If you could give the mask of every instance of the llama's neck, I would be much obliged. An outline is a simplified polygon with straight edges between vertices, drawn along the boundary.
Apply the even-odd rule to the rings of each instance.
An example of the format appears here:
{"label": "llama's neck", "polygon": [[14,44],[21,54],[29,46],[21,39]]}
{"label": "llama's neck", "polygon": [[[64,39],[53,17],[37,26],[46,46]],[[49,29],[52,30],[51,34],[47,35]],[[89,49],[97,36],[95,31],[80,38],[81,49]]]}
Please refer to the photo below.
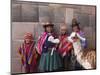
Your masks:
{"label": "llama's neck", "polygon": [[82,49],[82,48],[80,40],[77,40],[77,41],[73,43],[74,52],[76,56],[79,54]]}
{"label": "llama's neck", "polygon": [[90,63],[86,60],[82,59],[81,57],[83,54],[82,48],[80,40],[77,40],[77,41],[73,43],[74,53],[77,57],[78,58],[76,58],[79,63],[86,69],[91,69],[92,68]]}

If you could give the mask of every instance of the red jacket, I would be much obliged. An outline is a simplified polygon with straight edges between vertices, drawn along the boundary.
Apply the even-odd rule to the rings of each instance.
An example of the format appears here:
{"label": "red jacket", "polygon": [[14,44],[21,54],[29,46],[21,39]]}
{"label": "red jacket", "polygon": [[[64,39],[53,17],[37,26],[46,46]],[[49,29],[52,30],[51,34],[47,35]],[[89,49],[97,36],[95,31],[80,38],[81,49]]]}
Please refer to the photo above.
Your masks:
{"label": "red jacket", "polygon": [[70,51],[72,47],[72,43],[67,40],[68,36],[66,35],[61,35],[60,37],[59,35],[60,42],[59,47],[58,51],[59,49],[60,54],[64,56],[65,55]]}

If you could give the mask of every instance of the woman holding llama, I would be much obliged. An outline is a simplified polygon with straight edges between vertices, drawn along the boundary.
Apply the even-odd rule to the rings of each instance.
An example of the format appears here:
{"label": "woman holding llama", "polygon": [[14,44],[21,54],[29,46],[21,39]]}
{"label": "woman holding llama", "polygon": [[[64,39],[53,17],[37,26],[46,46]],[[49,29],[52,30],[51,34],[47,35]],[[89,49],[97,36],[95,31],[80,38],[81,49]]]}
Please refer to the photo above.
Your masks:
{"label": "woman holding llama", "polygon": [[[74,42],[78,39],[74,38],[71,37],[73,37],[73,33],[76,33],[77,37],[80,39],[81,43],[81,45],[83,49],[87,47],[87,42],[85,37],[84,36],[84,32],[82,31],[81,30],[79,26],[79,24],[76,19],[77,18],[73,18],[72,23],[72,32],[70,36],[69,35],[69,40],[72,42]],[[81,65],[76,61],[76,57],[75,52],[73,57],[72,58],[73,63],[74,61],[76,62],[72,64],[74,64],[75,68],[74,66],[74,69],[83,69]],[[74,58],[74,59],[73,60],[73,58]]]}

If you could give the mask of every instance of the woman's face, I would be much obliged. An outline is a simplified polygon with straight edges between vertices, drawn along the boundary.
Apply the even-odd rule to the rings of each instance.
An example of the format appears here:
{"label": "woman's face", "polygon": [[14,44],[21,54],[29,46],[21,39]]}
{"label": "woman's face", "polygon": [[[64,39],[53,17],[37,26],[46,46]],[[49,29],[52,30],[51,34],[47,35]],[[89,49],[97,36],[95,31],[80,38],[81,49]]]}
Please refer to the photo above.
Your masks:
{"label": "woman's face", "polygon": [[51,33],[53,29],[53,27],[51,26],[47,26],[46,29],[47,32]]}
{"label": "woman's face", "polygon": [[27,39],[29,38],[25,39],[26,44],[27,43],[30,43],[31,41],[31,39]]}
{"label": "woman's face", "polygon": [[66,34],[66,30],[64,29],[62,29],[60,30],[61,34]]}
{"label": "woman's face", "polygon": [[78,32],[79,30],[77,26],[74,26],[73,29],[74,32]]}

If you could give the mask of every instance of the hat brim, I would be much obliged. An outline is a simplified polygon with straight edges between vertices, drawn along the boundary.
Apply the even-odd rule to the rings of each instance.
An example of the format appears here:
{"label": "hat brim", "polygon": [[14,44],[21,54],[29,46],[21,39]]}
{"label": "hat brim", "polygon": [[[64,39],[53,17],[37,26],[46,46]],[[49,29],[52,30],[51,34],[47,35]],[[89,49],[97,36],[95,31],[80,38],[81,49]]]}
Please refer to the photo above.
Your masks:
{"label": "hat brim", "polygon": [[44,24],[43,27],[54,26],[54,24]]}
{"label": "hat brim", "polygon": [[77,26],[79,26],[80,23],[76,23],[71,25],[72,27]]}

